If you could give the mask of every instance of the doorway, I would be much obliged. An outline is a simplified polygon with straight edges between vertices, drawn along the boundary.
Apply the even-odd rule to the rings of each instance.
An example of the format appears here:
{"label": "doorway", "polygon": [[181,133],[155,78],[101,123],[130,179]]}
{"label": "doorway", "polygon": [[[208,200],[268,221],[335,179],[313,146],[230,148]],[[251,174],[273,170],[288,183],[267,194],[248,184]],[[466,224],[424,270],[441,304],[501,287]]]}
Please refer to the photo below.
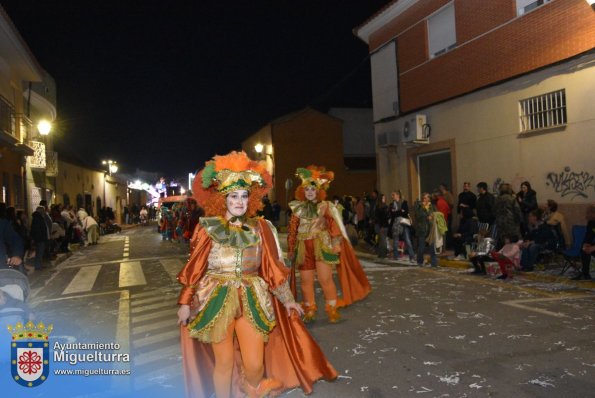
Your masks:
{"label": "doorway", "polygon": [[417,158],[418,180],[418,189],[420,193],[427,192],[431,193],[437,189],[440,184],[445,184],[452,192],[452,179],[451,156],[450,150],[443,150],[434,152],[419,154]]}

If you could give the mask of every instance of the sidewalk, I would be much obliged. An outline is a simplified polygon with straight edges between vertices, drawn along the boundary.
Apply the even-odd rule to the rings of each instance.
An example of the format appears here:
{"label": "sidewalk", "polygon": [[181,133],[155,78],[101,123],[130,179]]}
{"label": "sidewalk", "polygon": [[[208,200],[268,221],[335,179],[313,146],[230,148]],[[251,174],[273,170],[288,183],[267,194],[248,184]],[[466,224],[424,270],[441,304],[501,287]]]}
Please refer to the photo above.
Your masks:
{"label": "sidewalk", "polygon": [[[572,270],[567,270],[564,275],[560,275],[562,269],[562,265],[556,262],[548,264],[537,264],[533,272],[516,272],[514,278],[521,278],[532,281],[546,283],[553,283],[569,285],[578,288],[595,289],[595,280],[587,281],[582,280],[578,281],[570,280],[576,273]],[[415,267],[408,263],[397,260],[387,259],[389,258],[381,259],[367,248],[367,244],[360,242],[354,248],[358,257],[363,260],[381,265],[398,266],[406,266]],[[452,251],[448,251],[438,256],[439,267],[451,268],[471,271],[473,268],[470,261],[460,261],[452,259],[454,256]]]}

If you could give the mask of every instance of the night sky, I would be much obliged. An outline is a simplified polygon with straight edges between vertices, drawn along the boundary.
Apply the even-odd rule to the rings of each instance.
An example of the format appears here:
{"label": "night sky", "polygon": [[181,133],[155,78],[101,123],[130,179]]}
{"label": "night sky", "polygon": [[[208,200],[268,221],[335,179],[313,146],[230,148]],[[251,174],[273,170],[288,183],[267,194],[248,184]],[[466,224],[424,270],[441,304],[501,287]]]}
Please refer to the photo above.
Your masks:
{"label": "night sky", "polygon": [[170,176],[183,175],[200,167],[213,155],[240,148],[242,140],[270,121],[287,113],[309,106],[325,111],[330,106],[371,107],[370,71],[367,46],[352,34],[352,30],[385,5],[389,0],[357,0],[181,1],[120,0],[116,1],[72,1],[0,0],[2,4],[40,63],[57,80],[58,116],[55,138],[58,152],[71,153],[98,168],[100,159],[111,158],[117,160],[124,172],[133,173],[137,167],[146,171],[160,171]]}

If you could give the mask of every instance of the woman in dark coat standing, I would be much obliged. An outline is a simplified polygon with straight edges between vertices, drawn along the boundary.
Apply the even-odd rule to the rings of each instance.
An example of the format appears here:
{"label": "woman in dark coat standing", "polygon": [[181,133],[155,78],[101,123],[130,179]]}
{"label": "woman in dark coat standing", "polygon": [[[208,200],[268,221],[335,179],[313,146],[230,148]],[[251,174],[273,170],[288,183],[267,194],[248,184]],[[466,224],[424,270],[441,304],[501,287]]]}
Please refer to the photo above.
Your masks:
{"label": "woman in dark coat standing", "polygon": [[45,221],[45,208],[40,205],[32,215],[32,221],[30,233],[32,244],[35,248],[35,270],[38,271],[42,269],[42,261],[46,246],[49,240],[50,232]]}
{"label": "woman in dark coat standing", "polygon": [[522,214],[523,218],[521,226],[522,232],[524,234],[528,231],[528,216],[530,212],[537,209],[538,207],[536,195],[536,191],[531,188],[529,181],[524,181],[521,185],[521,191],[517,195],[517,200],[519,204]]}

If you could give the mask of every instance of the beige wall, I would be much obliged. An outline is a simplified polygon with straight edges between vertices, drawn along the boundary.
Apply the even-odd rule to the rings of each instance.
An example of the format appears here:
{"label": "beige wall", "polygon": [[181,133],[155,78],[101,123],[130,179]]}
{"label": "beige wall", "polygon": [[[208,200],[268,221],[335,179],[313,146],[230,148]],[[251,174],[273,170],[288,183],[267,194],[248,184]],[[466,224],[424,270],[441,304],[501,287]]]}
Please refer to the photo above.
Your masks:
{"label": "beige wall", "polygon": [[99,198],[102,206],[111,207],[116,214],[116,221],[121,223],[123,215],[123,208],[126,202],[127,194],[127,188],[126,181],[121,180],[116,176],[107,176],[104,180],[104,172],[87,168],[61,160],[59,162],[59,173],[56,179],[56,203],[63,203],[63,194],[68,194],[71,205],[76,206],[76,198],[78,194],[82,195],[84,199],[86,193],[92,196],[93,215],[97,216],[97,199]]}
{"label": "beige wall", "polygon": [[[267,163],[272,171],[272,162],[274,162],[274,191],[270,194],[271,200],[277,200],[282,208],[286,208],[287,201],[292,199],[294,192],[299,180],[295,175],[297,167],[305,167],[312,164],[325,167],[335,173],[335,179],[328,192],[329,197],[336,195],[342,196],[346,194],[360,196],[364,191],[369,192],[375,188],[376,178],[376,172],[347,172],[344,163],[342,121],[338,119],[312,109],[307,109],[292,116],[288,116],[284,121],[277,121],[264,127],[243,142],[242,147],[251,157],[255,156],[253,148],[257,142],[265,143],[265,150],[273,155],[272,159],[267,155]],[[285,187],[285,182],[287,178],[292,178],[293,186],[287,198]]]}
{"label": "beige wall", "polygon": [[[592,153],[595,146],[595,114],[593,106],[595,102],[595,66],[588,67],[595,59],[595,55],[588,56],[450,101],[416,112],[426,114],[432,127],[431,145],[408,150],[420,153],[432,151],[432,146],[451,142],[455,166],[453,170],[454,191],[455,195],[462,181],[469,181],[474,185],[480,181],[485,181],[491,186],[499,181],[511,182],[517,192],[522,181],[528,180],[536,191],[539,203],[544,203],[548,199],[555,199],[567,213],[569,223],[583,223],[585,205],[595,202],[595,158]],[[519,100],[560,89],[566,90],[568,124],[564,127],[529,136],[520,135]],[[416,173],[412,162],[408,162],[405,153],[408,149],[400,144],[398,149],[389,155],[386,150],[378,152],[380,186],[415,185]],[[403,122],[401,118],[391,126],[377,126],[377,134],[380,129],[400,128]],[[558,184],[555,180],[560,178],[560,173],[566,184]],[[399,166],[395,168],[388,168],[391,163],[397,162]]]}

